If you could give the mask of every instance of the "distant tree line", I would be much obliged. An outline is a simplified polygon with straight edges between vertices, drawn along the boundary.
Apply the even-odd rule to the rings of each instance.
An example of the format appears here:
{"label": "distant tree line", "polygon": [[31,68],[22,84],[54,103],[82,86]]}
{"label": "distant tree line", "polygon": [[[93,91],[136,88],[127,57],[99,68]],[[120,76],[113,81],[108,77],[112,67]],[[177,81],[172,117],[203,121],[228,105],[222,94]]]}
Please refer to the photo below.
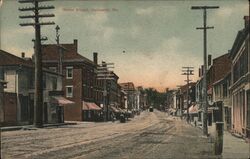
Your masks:
{"label": "distant tree line", "polygon": [[145,88],[146,95],[147,93],[147,98],[149,106],[153,106],[155,108],[159,110],[163,110],[165,105],[166,99],[166,93],[164,92],[165,93],[161,92],[158,92],[156,89],[152,88],[147,88],[146,90]]}

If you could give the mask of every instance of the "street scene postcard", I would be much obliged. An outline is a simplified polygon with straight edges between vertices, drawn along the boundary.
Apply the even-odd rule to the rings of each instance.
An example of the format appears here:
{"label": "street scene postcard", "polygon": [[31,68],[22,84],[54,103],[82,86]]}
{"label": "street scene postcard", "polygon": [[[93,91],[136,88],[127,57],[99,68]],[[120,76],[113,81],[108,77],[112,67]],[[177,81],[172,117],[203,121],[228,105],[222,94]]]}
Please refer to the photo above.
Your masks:
{"label": "street scene postcard", "polygon": [[249,24],[250,0],[245,0],[0,0],[0,159],[250,159],[250,55]]}

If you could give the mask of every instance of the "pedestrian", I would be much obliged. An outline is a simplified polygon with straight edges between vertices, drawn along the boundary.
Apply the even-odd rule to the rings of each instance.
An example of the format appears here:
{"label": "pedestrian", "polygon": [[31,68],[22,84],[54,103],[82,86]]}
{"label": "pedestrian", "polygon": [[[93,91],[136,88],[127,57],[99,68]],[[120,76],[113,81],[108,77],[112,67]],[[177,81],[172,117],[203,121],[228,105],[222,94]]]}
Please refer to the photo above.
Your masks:
{"label": "pedestrian", "polygon": [[115,120],[115,116],[113,112],[112,111],[111,116],[112,122],[116,121]]}

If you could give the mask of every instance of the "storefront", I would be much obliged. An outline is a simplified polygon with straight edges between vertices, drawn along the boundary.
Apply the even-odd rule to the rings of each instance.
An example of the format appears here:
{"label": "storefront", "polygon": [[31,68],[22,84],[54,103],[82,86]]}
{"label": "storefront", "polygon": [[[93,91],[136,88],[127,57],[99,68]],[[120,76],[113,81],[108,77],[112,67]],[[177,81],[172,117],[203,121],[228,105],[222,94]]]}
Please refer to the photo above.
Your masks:
{"label": "storefront", "polygon": [[102,109],[94,103],[88,102],[83,101],[82,104],[82,113],[83,113],[82,117],[83,119],[81,120],[86,121],[100,121],[102,118],[102,111],[101,111]]}

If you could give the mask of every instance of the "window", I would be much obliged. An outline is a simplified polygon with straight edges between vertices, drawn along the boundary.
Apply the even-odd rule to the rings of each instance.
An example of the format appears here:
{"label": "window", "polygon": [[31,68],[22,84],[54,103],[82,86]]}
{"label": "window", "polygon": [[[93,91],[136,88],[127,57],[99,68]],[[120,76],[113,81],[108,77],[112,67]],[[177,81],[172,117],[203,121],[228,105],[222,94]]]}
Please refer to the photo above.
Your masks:
{"label": "window", "polygon": [[53,90],[57,90],[57,79],[58,78],[54,77],[52,79],[52,88]]}
{"label": "window", "polygon": [[66,97],[73,97],[73,86],[66,86]]}
{"label": "window", "polygon": [[73,77],[73,67],[66,67],[66,79],[72,79]]}
{"label": "window", "polygon": [[223,86],[223,96],[224,98],[228,96],[228,94],[227,83],[224,83]]}
{"label": "window", "polygon": [[49,67],[49,70],[54,71],[52,72],[57,72],[57,68],[55,67]]}

